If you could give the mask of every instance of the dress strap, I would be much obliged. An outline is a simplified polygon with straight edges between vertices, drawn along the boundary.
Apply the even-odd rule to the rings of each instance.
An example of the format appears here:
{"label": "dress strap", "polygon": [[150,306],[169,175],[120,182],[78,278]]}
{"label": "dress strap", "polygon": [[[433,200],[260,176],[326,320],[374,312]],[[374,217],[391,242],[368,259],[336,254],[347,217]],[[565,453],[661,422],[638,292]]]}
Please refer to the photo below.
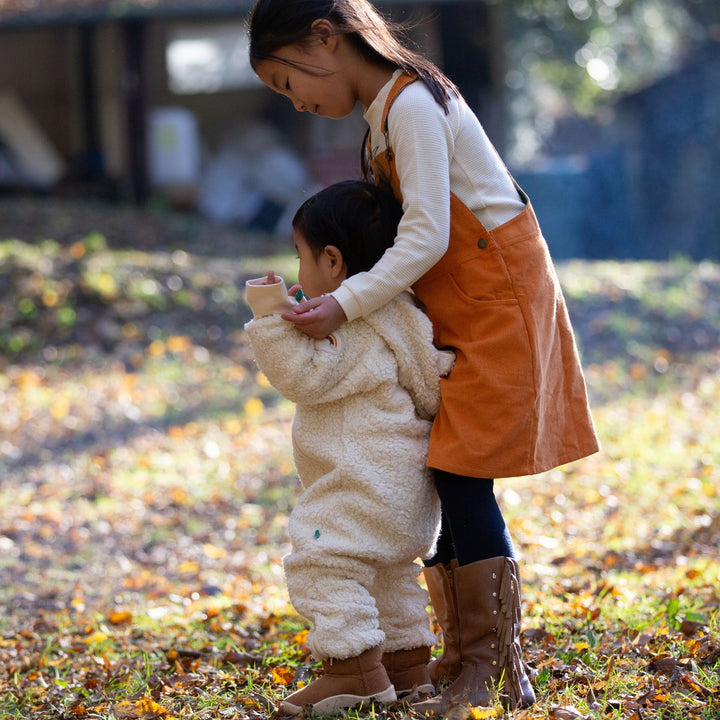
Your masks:
{"label": "dress strap", "polygon": [[[417,79],[417,75],[407,73],[403,73],[397,78],[390,91],[386,100],[381,119],[381,125],[385,137],[388,159],[390,161],[392,154],[389,139],[389,134],[388,117],[391,106],[402,90]],[[371,151],[371,140],[369,130],[366,134],[366,149],[369,158]]]}

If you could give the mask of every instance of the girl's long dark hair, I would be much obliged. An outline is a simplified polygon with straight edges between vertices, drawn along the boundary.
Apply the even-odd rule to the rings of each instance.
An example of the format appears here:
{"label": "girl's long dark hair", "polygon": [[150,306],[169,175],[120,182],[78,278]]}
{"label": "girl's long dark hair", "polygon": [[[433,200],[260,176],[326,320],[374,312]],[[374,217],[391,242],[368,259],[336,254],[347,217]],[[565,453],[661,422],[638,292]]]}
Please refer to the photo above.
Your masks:
{"label": "girl's long dark hair", "polygon": [[[271,59],[278,60],[275,54],[281,47],[307,43],[313,35],[312,24],[320,18],[331,22],[338,33],[347,35],[360,51],[371,61],[389,64],[415,75],[426,84],[436,101],[447,111],[447,104],[451,95],[459,96],[459,91],[453,82],[443,74],[435,64],[412,50],[403,42],[401,29],[381,15],[368,0],[257,0],[249,18],[250,62],[254,69],[259,61]],[[309,71],[304,65],[302,70]]]}
{"label": "girl's long dark hair", "polygon": [[292,221],[293,228],[302,235],[316,259],[325,247],[331,244],[339,249],[347,266],[348,276],[370,270],[394,242],[402,212],[401,206],[393,196],[376,185],[361,181],[349,180],[330,185],[309,198],[299,207]]}

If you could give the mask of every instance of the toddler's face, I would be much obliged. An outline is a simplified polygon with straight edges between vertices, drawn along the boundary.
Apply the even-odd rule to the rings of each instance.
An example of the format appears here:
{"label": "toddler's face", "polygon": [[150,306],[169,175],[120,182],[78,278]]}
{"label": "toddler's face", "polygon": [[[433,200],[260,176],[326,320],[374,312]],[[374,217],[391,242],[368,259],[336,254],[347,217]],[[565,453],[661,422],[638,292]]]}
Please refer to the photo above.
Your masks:
{"label": "toddler's face", "polygon": [[316,259],[310,247],[301,233],[293,229],[293,237],[299,261],[298,280],[304,292],[310,299],[333,291],[338,288],[345,277],[344,267],[337,265],[343,261],[337,259],[336,255],[323,251]]}

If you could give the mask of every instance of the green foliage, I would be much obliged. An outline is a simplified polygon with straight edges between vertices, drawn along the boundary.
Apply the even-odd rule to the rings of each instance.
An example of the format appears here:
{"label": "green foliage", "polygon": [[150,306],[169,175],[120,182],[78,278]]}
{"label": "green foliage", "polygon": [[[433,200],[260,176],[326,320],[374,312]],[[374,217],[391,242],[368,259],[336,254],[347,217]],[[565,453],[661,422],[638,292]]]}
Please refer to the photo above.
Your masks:
{"label": "green foliage", "polygon": [[514,122],[516,137],[511,143],[509,154],[519,164],[531,159],[557,118],[573,113],[594,118],[605,116],[618,97],[649,85],[675,70],[697,48],[716,37],[720,21],[720,4],[712,0],[516,0],[499,4],[508,31],[506,84],[509,92],[509,106]]}
{"label": "green foliage", "polygon": [[[287,551],[287,516],[299,493],[289,438],[293,411],[258,374],[242,328],[241,290],[244,279],[272,268],[292,278],[294,258],[214,257],[157,245],[127,250],[106,233],[82,232],[63,242],[1,241],[0,311],[8,326],[0,372],[2,482],[0,486],[0,719],[82,718],[172,718],[256,720],[273,715],[277,700],[319,672],[305,645],[306,622],[290,608],[282,572],[282,557]],[[498,480],[497,494],[521,559],[524,604],[523,631],[524,658],[536,672],[537,706],[504,715],[515,720],[563,717],[709,720],[720,715],[716,689],[720,683],[720,562],[720,442],[719,265],[678,260],[668,263],[567,262],[557,267],[581,346],[602,453],[536,477]],[[340,716],[357,720],[417,720],[412,708],[399,706],[348,711]],[[495,709],[456,709],[453,718],[488,717]]]}

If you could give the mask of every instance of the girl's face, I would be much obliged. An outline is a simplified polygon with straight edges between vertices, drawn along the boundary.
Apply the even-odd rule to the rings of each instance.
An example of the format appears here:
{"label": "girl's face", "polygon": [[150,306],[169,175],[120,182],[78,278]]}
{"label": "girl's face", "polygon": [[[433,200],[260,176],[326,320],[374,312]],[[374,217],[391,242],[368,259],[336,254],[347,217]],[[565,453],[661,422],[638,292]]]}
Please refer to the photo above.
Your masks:
{"label": "girl's face", "polygon": [[303,235],[298,231],[293,229],[293,237],[299,261],[298,281],[306,295],[310,298],[318,297],[324,294],[332,292],[338,288],[346,276],[346,270],[340,251],[333,246],[326,246],[321,254],[316,259]]}
{"label": "girl's face", "polygon": [[275,54],[276,59],[268,59],[258,62],[255,69],[262,82],[275,91],[289,98],[298,112],[308,112],[330,118],[339,119],[351,113],[358,101],[358,92],[355,72],[357,61],[346,52],[347,44],[343,35],[328,33],[314,35],[309,46],[289,45],[279,49]]}

